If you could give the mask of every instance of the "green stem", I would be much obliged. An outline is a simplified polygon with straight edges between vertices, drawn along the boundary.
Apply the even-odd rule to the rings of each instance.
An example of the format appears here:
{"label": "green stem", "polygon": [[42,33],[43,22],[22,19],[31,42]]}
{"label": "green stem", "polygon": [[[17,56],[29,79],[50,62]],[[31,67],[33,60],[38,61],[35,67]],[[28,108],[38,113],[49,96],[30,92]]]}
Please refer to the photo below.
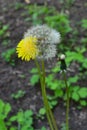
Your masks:
{"label": "green stem", "polygon": [[51,130],[55,130],[53,128],[53,126],[51,122],[50,116],[49,115],[48,108],[46,106],[47,103],[46,98],[44,94],[44,86],[43,81],[44,81],[40,68],[39,64],[37,60],[35,60],[36,67],[37,67],[40,78],[41,87],[43,100],[44,101],[44,105],[46,112],[47,117]]}
{"label": "green stem", "polygon": [[42,65],[43,77],[43,81],[44,87],[43,85],[44,89],[44,94],[46,102],[46,106],[50,116],[54,130],[58,130],[56,122],[52,112],[49,105],[46,92],[45,85],[45,76],[46,78],[45,71],[45,67],[43,59],[42,61]]}
{"label": "green stem", "polygon": [[63,72],[64,80],[66,88],[66,94],[67,98],[66,103],[66,130],[69,130],[69,87],[68,87],[66,75],[64,71]]}

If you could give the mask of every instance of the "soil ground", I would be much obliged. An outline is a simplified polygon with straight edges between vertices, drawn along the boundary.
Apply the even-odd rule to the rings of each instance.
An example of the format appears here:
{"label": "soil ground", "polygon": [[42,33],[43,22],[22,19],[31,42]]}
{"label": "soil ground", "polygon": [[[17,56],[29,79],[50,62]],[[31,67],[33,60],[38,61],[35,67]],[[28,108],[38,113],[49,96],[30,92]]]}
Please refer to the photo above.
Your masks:
{"label": "soil ground", "polygon": [[[15,113],[21,108],[24,110],[28,109],[32,109],[34,112],[34,114],[36,114],[41,106],[43,105],[40,91],[39,86],[35,87],[30,86],[29,82],[30,76],[29,71],[35,66],[33,62],[28,62],[30,63],[18,61],[18,63],[13,67],[8,64],[0,57],[0,98],[7,102],[9,102],[12,106],[12,114]],[[20,10],[15,10],[14,6],[15,2],[20,2],[24,4],[26,7],[26,4],[24,0],[0,0],[0,21],[4,24],[9,24],[9,34],[8,39],[10,39],[8,47],[3,46],[2,43],[3,39],[1,37],[0,40],[0,53],[4,52],[7,49],[13,47],[15,47],[22,37],[27,28],[31,26],[31,24],[29,23],[25,23],[24,20],[24,16],[23,18],[20,14],[25,11],[23,8],[19,9]],[[87,108],[82,108],[84,109],[78,110],[75,106],[75,104],[71,104],[70,113],[70,122],[71,130],[87,130]],[[67,10],[65,11],[69,13],[72,24],[72,26],[75,27],[76,23],[82,19],[85,18],[87,18],[87,9],[85,5],[85,2],[87,6],[87,0],[76,0],[69,10]],[[57,106],[56,107],[54,111],[55,117],[59,125],[64,122],[65,114],[65,109],[61,101],[60,100],[61,103]],[[26,93],[24,97],[17,100],[13,99],[11,96],[11,94],[15,93],[19,90],[24,90]],[[42,126],[46,126],[48,130],[48,128],[47,121],[43,120],[44,121],[39,120],[35,120],[34,123],[36,129],[42,128],[40,127]],[[59,0],[49,0],[48,3],[50,5],[55,6],[59,11],[62,7],[62,5],[57,1]],[[32,4],[36,2],[38,4],[44,4],[44,0],[35,0],[37,1],[32,0]],[[25,75],[25,78],[21,78],[21,75]]]}

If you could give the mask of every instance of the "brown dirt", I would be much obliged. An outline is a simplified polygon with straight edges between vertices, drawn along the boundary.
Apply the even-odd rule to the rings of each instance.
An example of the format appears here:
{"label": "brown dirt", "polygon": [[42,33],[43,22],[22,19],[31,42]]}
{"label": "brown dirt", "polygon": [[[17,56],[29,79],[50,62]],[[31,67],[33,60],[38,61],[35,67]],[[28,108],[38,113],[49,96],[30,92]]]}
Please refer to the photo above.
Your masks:
{"label": "brown dirt", "polygon": [[[30,73],[31,68],[35,66],[33,62],[26,63],[26,62],[17,61],[16,66],[13,67],[8,64],[0,57],[0,98],[7,102],[9,102],[12,106],[12,113],[15,113],[21,108],[25,110],[27,109],[31,109],[35,112],[33,113],[36,114],[41,106],[43,105],[41,96],[39,88],[39,86],[35,87],[30,86],[29,80],[30,76],[29,71]],[[6,47],[2,45],[3,38],[0,38],[0,53],[4,52],[7,49],[13,47],[15,47],[19,41],[22,37],[27,28],[31,26],[31,23],[25,23],[24,18],[24,16],[19,15],[25,11],[24,7],[17,10],[15,10],[14,6],[15,2],[20,2],[24,4],[25,7],[26,5],[27,4],[23,1],[25,0],[0,0],[0,21],[4,24],[9,24],[9,34],[8,39],[10,39],[10,42],[8,46]],[[83,110],[78,110],[76,109],[74,104],[72,104],[70,110],[70,122],[71,130],[87,130],[87,109],[85,108],[81,109]],[[76,0],[76,1],[69,10],[65,10],[65,12],[69,13],[70,18],[72,22],[72,26],[74,27],[77,26],[78,21],[81,21],[81,19],[86,18],[87,18],[87,1],[85,0]],[[59,125],[64,122],[65,113],[65,109],[61,101],[60,105],[56,106],[54,112],[57,122]],[[11,96],[11,94],[15,93],[19,90],[24,90],[26,94],[25,95],[24,97],[17,100],[13,99]],[[48,4],[54,6],[60,11],[63,5],[58,2],[57,0],[48,0]],[[35,128],[40,128],[44,125],[47,126],[47,123],[44,119],[43,121],[39,120],[35,120]],[[39,4],[39,5],[44,4],[44,1],[42,0],[37,0],[36,3]],[[25,78],[21,78],[21,75],[25,75]],[[36,2],[33,0],[32,0],[32,4]],[[86,2],[86,7],[85,5]]]}

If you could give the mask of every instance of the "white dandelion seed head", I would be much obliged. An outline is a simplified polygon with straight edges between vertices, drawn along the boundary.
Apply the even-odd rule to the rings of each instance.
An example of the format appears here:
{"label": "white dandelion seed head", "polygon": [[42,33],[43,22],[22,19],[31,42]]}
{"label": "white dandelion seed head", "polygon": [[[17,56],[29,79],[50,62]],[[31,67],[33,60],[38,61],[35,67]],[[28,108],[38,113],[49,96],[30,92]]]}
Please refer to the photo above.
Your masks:
{"label": "white dandelion seed head", "polygon": [[33,38],[33,36],[37,38],[38,40],[39,55],[36,57],[39,59],[44,58],[42,59],[47,59],[55,57],[56,53],[57,53],[56,49],[56,45],[59,43],[61,38],[59,37],[61,37],[59,32],[55,31],[57,30],[52,29],[46,25],[38,25],[34,27],[31,27],[31,28],[26,31],[28,32],[25,32],[24,37],[24,38],[32,36]]}
{"label": "white dandelion seed head", "polygon": [[52,45],[48,46],[48,47],[46,51],[45,56],[45,57],[47,60],[55,57],[57,52],[56,46],[55,45]]}
{"label": "white dandelion seed head", "polygon": [[40,52],[41,55],[39,55],[38,54],[37,59],[45,59],[46,60],[51,59],[55,57],[57,52],[56,45],[52,45],[48,44],[46,48],[42,48],[38,50],[41,50],[41,54]]}
{"label": "white dandelion seed head", "polygon": [[63,53],[60,57],[61,60],[64,60],[65,59],[65,55]]}
{"label": "white dandelion seed head", "polygon": [[27,37],[31,36],[35,36],[40,40],[40,44],[41,43],[47,44],[46,43],[52,44],[56,44],[60,42],[61,36],[60,38],[60,33],[53,29],[52,29],[46,25],[38,25],[36,26],[31,28],[27,30],[28,31],[24,34],[24,38]]}
{"label": "white dandelion seed head", "polygon": [[[24,35],[24,37],[32,36],[36,36],[39,40],[40,38],[40,42],[43,42],[48,36],[50,32],[50,30],[47,25],[38,25],[36,26],[31,28],[27,30],[27,31]],[[46,41],[45,40],[45,42],[46,42]]]}
{"label": "white dandelion seed head", "polygon": [[50,43],[51,43],[54,44],[52,43],[56,44],[60,43],[61,39],[60,33],[53,29],[52,29],[51,33],[49,35]]}

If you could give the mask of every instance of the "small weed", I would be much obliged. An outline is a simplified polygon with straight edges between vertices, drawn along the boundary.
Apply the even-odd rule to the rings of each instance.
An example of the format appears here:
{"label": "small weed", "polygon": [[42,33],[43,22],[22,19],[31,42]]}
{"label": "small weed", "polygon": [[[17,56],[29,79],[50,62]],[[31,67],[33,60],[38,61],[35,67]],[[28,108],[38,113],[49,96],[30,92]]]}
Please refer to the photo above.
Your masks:
{"label": "small weed", "polygon": [[1,99],[0,101],[0,130],[7,130],[6,124],[5,120],[8,119],[8,115],[11,110],[11,107],[9,103],[4,103]]}
{"label": "small weed", "polygon": [[[49,95],[47,96],[50,107],[52,110],[58,103],[58,102],[55,96]],[[42,118],[40,119],[44,119],[44,117],[46,113],[46,111],[44,107],[43,107],[39,109],[39,114],[38,112],[37,117]]]}
{"label": "small weed", "polygon": [[63,5],[62,10],[65,11],[65,9],[70,9],[70,7],[74,4],[75,0],[59,0],[59,2]]}
{"label": "small weed", "polygon": [[49,102],[50,108],[53,109],[58,103],[58,102],[55,96],[49,95],[47,97]]}
{"label": "small weed", "polygon": [[43,130],[47,130],[44,126],[40,129]]}
{"label": "small weed", "polygon": [[[11,111],[11,105],[8,103],[4,103],[1,99],[0,102],[0,130],[9,130],[7,129],[12,130],[35,130],[33,126],[33,111],[31,110],[25,110],[27,111],[20,110],[16,115],[12,115],[8,117],[8,116]],[[39,130],[47,130],[45,129],[47,128],[43,127]]]}
{"label": "small weed", "polygon": [[17,10],[18,10],[24,7],[25,6],[21,3],[20,2],[16,2],[14,6],[16,11]]}
{"label": "small weed", "polygon": [[81,25],[84,30],[87,30],[87,19],[84,19],[81,21],[82,25]]}
{"label": "small weed", "polygon": [[46,111],[44,107],[42,107],[41,109],[40,107],[38,114],[37,113],[37,118],[39,118],[43,120],[45,117]]}
{"label": "small weed", "polygon": [[1,22],[0,24],[0,36],[3,37],[7,36],[7,33],[6,33],[9,28],[9,25],[3,25]]}
{"label": "small weed", "polygon": [[3,59],[8,63],[13,66],[15,65],[16,57],[15,52],[15,48],[11,48],[11,49],[6,50],[8,51],[2,52],[2,54],[1,54]]}
{"label": "small weed", "polygon": [[30,72],[32,74],[32,78],[31,76],[30,81],[31,85],[33,85],[33,86],[37,83],[38,83],[40,77],[39,77],[37,68],[33,68]]}
{"label": "small weed", "polygon": [[7,38],[6,38],[2,40],[2,45],[6,47],[8,47],[10,45],[11,41]]}
{"label": "small weed", "polygon": [[18,92],[11,95],[11,97],[17,100],[17,99],[21,98],[25,95],[25,91],[19,90]]}
{"label": "small weed", "polygon": [[30,130],[28,129],[33,130],[34,130],[33,125],[32,127],[33,123],[33,114],[32,110],[26,110],[24,113],[21,109],[21,111],[17,113],[18,114],[10,118],[10,122],[17,122],[18,124],[18,128],[14,130],[20,129],[23,130]]}
{"label": "small weed", "polygon": [[81,39],[81,43],[84,43],[82,44],[87,45],[87,37],[85,37]]}

